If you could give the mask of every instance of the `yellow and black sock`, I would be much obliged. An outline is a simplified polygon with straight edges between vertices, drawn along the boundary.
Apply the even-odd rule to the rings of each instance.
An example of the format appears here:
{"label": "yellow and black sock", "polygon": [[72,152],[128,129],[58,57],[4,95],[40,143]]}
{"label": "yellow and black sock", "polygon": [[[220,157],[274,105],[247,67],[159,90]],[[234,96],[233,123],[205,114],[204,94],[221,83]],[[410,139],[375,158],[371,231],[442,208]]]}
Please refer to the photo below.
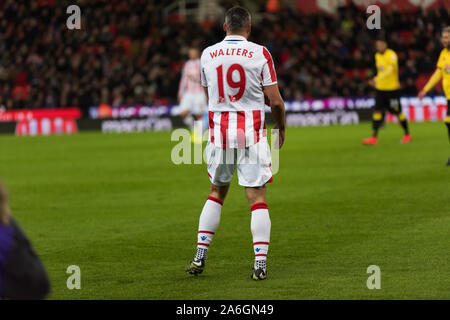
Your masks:
{"label": "yellow and black sock", "polygon": [[404,113],[402,112],[400,112],[397,116],[400,123],[403,129],[404,129],[405,135],[408,135],[409,133],[408,122]]}
{"label": "yellow and black sock", "polygon": [[374,111],[372,118],[373,136],[376,137],[377,137],[379,128],[380,128],[383,122],[384,117],[384,113],[377,111],[375,113]]}
{"label": "yellow and black sock", "polygon": [[444,120],[445,123],[447,127],[448,131],[449,141],[450,139],[450,115],[447,115]]}

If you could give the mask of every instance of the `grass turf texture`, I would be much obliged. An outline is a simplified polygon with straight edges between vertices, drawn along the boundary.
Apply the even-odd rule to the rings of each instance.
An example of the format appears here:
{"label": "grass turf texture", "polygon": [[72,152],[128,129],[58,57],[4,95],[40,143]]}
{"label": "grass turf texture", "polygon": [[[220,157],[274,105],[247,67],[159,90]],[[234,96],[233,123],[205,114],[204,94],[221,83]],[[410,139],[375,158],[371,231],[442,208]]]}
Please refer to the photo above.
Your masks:
{"label": "grass turf texture", "polygon": [[[370,124],[354,126],[288,128],[286,144],[281,151],[280,171],[268,187],[268,202],[272,223],[272,234],[268,265],[268,280],[256,283],[250,279],[253,257],[249,208],[242,189],[234,178],[222,212],[221,224],[210,248],[205,272],[197,277],[186,275],[183,270],[195,253],[198,218],[209,189],[205,165],[174,165],[170,160],[171,148],[177,143],[170,141],[170,132],[120,134],[83,133],[71,136],[31,137],[0,136],[0,176],[10,190],[12,211],[26,231],[47,267],[52,283],[51,299],[361,299],[450,298],[450,248],[449,241],[450,219],[450,168],[444,166],[450,152],[445,127],[442,123],[411,124],[413,143],[400,146],[401,130],[395,125],[389,125],[380,132],[379,144],[374,147],[361,146],[360,140],[370,132]],[[66,269],[69,265],[79,265],[82,273],[82,290],[68,290]],[[381,290],[368,290],[366,268],[373,263],[381,268]]]}

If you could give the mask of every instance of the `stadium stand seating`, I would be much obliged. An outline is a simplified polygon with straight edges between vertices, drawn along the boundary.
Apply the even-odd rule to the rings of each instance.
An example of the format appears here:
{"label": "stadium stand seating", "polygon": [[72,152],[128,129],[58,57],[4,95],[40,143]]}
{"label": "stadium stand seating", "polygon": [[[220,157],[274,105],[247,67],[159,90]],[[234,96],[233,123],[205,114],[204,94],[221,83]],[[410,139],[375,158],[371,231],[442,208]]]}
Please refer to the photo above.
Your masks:
{"label": "stadium stand seating", "polygon": [[[146,104],[151,105],[176,103],[180,71],[189,46],[193,44],[202,48],[223,38],[222,21],[187,21],[175,13],[167,17],[161,14],[171,1],[114,0],[110,1],[84,1],[82,7],[82,30],[67,30],[66,24],[67,15],[64,4],[71,5],[69,1],[31,0],[28,5],[14,0],[0,1],[0,109],[79,106],[83,109],[96,105]],[[272,52],[276,65],[282,94],[286,100],[335,96],[367,96],[374,93],[365,80],[374,74],[373,41],[375,34],[364,27],[366,13],[354,7],[341,8],[336,15],[306,15],[284,7],[274,12],[265,12],[265,6],[260,7],[258,14],[261,19],[253,25],[252,40],[265,45]],[[440,40],[441,21],[450,21],[450,9],[443,9],[401,13],[395,11],[384,13],[382,23],[391,47],[399,53],[402,86],[406,94],[416,94],[417,88],[433,70],[441,47]],[[222,6],[230,5],[225,1]]]}

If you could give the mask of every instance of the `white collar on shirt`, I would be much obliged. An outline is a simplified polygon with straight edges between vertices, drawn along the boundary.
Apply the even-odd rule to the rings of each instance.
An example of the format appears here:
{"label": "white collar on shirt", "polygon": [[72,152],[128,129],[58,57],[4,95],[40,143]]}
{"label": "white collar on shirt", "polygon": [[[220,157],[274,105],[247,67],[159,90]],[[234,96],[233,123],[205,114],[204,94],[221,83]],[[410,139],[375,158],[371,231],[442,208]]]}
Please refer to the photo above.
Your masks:
{"label": "white collar on shirt", "polygon": [[224,41],[230,40],[241,41],[246,41],[248,40],[244,37],[239,35],[229,35],[224,38]]}

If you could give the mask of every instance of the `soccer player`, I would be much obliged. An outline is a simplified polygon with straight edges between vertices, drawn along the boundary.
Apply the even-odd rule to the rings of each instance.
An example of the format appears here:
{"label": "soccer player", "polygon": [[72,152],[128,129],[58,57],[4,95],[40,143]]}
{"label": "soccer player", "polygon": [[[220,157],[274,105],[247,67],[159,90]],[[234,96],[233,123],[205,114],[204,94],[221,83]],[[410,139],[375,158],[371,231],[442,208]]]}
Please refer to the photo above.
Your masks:
{"label": "soccer player", "polygon": [[404,143],[408,143],[412,140],[409,132],[407,119],[402,111],[400,103],[400,86],[398,74],[398,59],[396,54],[393,50],[388,48],[385,39],[378,39],[375,44],[376,50],[375,58],[377,70],[377,74],[374,78],[369,80],[369,84],[376,87],[375,108],[372,116],[373,132],[372,136],[362,141],[363,145],[376,145],[378,141],[377,137],[380,126],[383,124],[385,112],[386,110],[396,115],[404,131],[404,136],[401,142]]}
{"label": "soccer player", "polygon": [[[446,96],[447,102],[447,113],[444,121],[447,127],[449,138],[450,140],[450,26],[443,29],[442,34],[441,40],[444,47],[440,54],[437,64],[437,68],[423,89],[418,94],[419,99],[422,99],[426,94],[432,88],[443,78],[443,86],[444,92]],[[450,166],[450,157],[447,162],[447,166]]]}
{"label": "soccer player", "polygon": [[[189,60],[184,64],[180,81],[178,93],[178,100],[180,104],[181,118],[182,116],[184,122],[190,129],[194,129],[194,120],[200,121],[201,120],[206,109],[206,99],[203,88],[201,85],[199,52],[197,48],[191,47],[188,51]],[[195,127],[200,130],[199,132],[193,131],[193,138],[195,142],[201,139],[202,133],[200,132],[201,126],[199,125]]]}
{"label": "soccer player", "polygon": [[271,222],[266,197],[265,184],[272,181],[271,158],[265,127],[265,100],[271,108],[276,124],[275,128],[279,130],[277,141],[277,149],[283,145],[285,134],[285,114],[284,103],[278,88],[274,64],[270,53],[266,48],[247,40],[251,29],[251,16],[245,8],[234,7],[227,11],[223,27],[226,34],[224,40],[205,49],[201,57],[201,75],[208,101],[209,111],[209,137],[206,149],[208,174],[210,179],[210,192],[199,218],[197,249],[196,255],[186,269],[188,273],[196,275],[204,270],[207,252],[220,221],[222,207],[234,172],[237,168],[239,184],[244,187],[251,211],[251,229],[255,259],[251,277],[255,280],[264,280],[266,276],[266,260],[270,239]]}

